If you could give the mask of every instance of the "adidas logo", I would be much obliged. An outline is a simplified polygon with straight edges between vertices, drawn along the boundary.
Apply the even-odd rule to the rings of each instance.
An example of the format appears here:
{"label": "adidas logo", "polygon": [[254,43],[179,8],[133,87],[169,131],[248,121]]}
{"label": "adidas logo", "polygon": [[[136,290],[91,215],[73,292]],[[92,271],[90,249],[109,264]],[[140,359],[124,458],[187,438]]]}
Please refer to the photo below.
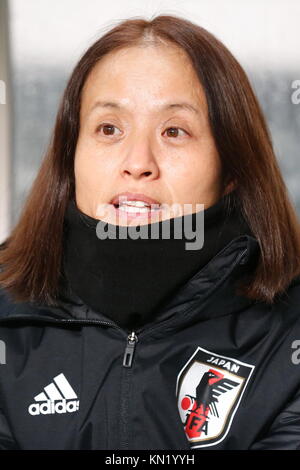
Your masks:
{"label": "adidas logo", "polygon": [[67,380],[63,373],[61,373],[54,378],[52,383],[44,387],[44,391],[33,398],[37,402],[29,405],[28,410],[31,415],[49,414],[73,412],[79,410],[79,401],[75,392]]}

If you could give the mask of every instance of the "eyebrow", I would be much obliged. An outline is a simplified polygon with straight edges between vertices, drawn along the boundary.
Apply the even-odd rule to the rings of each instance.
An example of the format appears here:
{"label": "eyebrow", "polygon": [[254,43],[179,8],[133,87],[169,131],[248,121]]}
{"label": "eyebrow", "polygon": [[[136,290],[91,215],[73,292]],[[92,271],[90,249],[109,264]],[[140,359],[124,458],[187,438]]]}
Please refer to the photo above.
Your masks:
{"label": "eyebrow", "polygon": [[[160,106],[159,107],[160,110],[177,109],[184,109],[192,112],[198,115],[200,114],[200,110],[191,104],[187,102],[182,102],[178,103],[170,103],[164,104]],[[126,110],[126,107],[117,102],[113,102],[97,101],[93,106],[91,109],[90,114],[95,109],[100,107],[107,108],[112,108],[121,110],[124,109]]]}

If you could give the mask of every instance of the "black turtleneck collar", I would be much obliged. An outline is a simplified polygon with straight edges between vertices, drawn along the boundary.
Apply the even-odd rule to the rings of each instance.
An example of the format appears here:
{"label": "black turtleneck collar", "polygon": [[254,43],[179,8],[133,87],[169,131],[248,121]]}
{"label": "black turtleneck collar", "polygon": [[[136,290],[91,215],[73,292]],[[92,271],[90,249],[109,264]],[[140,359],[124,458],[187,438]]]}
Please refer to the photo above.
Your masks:
{"label": "black turtleneck collar", "polygon": [[[186,242],[194,242],[190,238],[186,239],[184,230],[182,230],[183,238],[174,238],[175,222],[180,221],[183,227],[188,218],[192,223],[193,231],[197,228],[196,219],[199,212],[155,223],[158,229],[159,238],[120,238],[117,226],[100,221],[85,214],[78,209],[74,200],[70,201],[65,214],[65,227],[63,260],[65,274],[71,289],[81,300],[95,312],[103,314],[120,326],[130,331],[149,323],[157,318],[157,313],[165,303],[169,301],[179,288],[204,266],[233,239],[244,234],[253,234],[237,208],[231,207],[231,194],[221,198],[217,203],[203,211],[204,223],[204,243],[202,248],[196,250],[186,249]],[[97,227],[104,231],[117,234],[115,239],[109,237],[100,239],[97,235]],[[168,223],[170,228],[170,239],[162,238],[162,226]]]}

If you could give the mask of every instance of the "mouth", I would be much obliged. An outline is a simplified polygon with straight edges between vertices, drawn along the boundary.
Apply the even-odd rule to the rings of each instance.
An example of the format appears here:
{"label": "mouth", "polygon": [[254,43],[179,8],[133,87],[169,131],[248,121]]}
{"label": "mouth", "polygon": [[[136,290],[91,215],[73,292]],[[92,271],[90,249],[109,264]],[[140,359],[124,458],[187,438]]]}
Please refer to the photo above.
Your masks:
{"label": "mouth", "polygon": [[126,218],[130,220],[137,218],[141,219],[142,218],[150,219],[157,216],[161,213],[159,207],[153,207],[154,205],[147,206],[143,205],[139,206],[138,204],[133,204],[129,203],[123,204],[113,204],[114,209],[117,216],[121,218]]}
{"label": "mouth", "polygon": [[110,202],[114,208],[116,215],[121,218],[126,218],[130,220],[137,218],[144,218],[148,219],[153,217],[157,218],[157,217],[161,212],[161,205],[158,201],[151,198],[142,194],[125,193],[115,196]]}

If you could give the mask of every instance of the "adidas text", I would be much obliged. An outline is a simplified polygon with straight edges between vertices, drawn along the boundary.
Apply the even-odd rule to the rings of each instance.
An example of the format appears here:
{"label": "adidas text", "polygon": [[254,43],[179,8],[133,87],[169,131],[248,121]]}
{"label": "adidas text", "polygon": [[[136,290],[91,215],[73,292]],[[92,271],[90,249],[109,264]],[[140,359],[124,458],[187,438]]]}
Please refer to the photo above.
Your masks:
{"label": "adidas text", "polygon": [[57,413],[61,414],[66,413],[70,413],[79,410],[79,400],[70,400],[62,399],[64,400],[53,402],[55,401],[48,400],[43,403],[32,403],[28,408],[29,413],[32,415],[38,415],[42,414],[44,415],[49,414],[53,414]]}

